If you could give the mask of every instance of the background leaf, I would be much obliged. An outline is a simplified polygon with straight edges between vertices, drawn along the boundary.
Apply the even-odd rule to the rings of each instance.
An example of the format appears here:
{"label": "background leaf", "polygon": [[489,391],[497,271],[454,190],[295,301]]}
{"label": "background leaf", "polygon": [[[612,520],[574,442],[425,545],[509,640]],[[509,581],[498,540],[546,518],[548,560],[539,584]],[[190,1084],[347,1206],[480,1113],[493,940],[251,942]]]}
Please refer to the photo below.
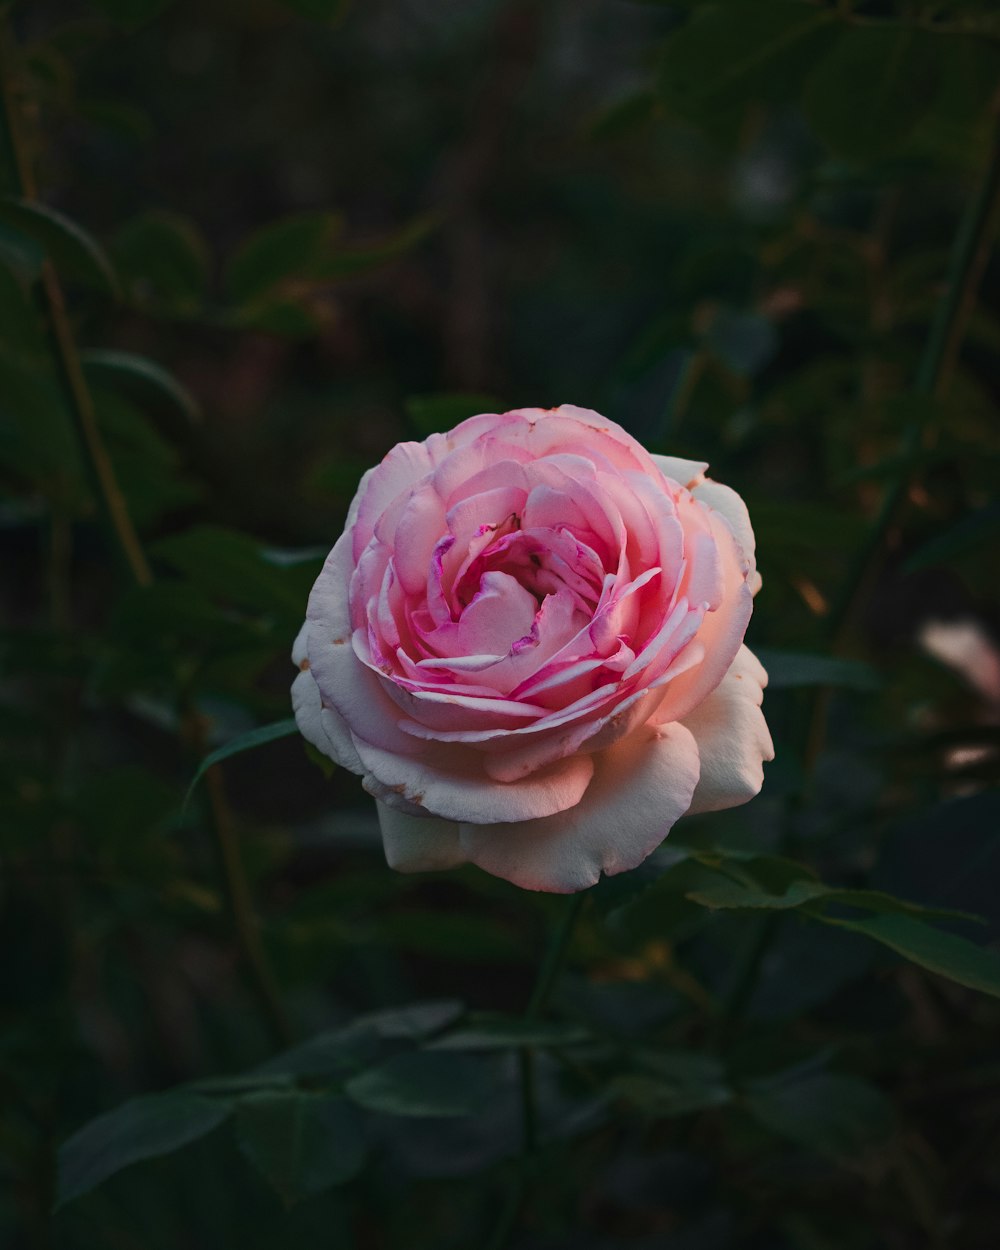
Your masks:
{"label": "background leaf", "polygon": [[234,1127],[240,1150],[288,1205],[352,1179],[363,1166],[366,1149],[360,1116],[353,1106],[340,1096],[299,1091],[269,1090],[241,1097],[236,1107]]}
{"label": "background leaf", "polygon": [[228,1117],[231,1107],[223,1100],[212,1100],[184,1090],[174,1090],[135,1099],[87,1124],[63,1144],[59,1152],[59,1178],[58,1203],[63,1204],[86,1193],[130,1164],[174,1151],[211,1131]]}
{"label": "background leaf", "polygon": [[47,206],[11,196],[2,196],[0,200],[0,222],[20,232],[39,245],[62,275],[114,297],[119,295],[118,281],[110,261],[101,247],[83,228],[63,214]]}
{"label": "background leaf", "polygon": [[360,1106],[368,1110],[392,1115],[437,1118],[447,1118],[471,1115],[484,1106],[491,1092],[490,1070],[483,1062],[464,1056],[434,1051],[418,1051],[398,1055],[349,1079],[344,1086],[346,1094]]}

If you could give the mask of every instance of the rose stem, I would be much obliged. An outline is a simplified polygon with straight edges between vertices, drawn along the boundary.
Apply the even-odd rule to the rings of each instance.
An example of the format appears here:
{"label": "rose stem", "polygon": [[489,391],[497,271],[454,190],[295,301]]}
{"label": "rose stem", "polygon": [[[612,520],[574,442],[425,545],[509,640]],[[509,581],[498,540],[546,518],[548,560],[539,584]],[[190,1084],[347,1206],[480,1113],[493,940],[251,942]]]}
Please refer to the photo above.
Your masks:
{"label": "rose stem", "polygon": [[[41,266],[42,307],[50,333],[55,363],[69,403],[77,436],[81,443],[106,517],[135,585],[144,588],[153,585],[153,576],[120,487],[97,420],[94,404],[82,369],[60,281],[52,262],[46,257]],[[287,1044],[290,1034],[261,945],[232,816],[224,792],[219,766],[209,769],[206,778],[225,892],[248,981],[258,1003],[268,1032],[276,1045]],[[13,87],[12,48],[5,28],[0,31],[0,136],[6,149],[15,194],[35,202],[37,190],[23,137],[19,105]],[[185,711],[186,726],[194,743],[203,742],[203,728],[195,709]]]}
{"label": "rose stem", "polygon": [[[134,580],[140,587],[152,584],[152,575],[131,519],[97,421],[92,397],[84,376],[67,311],[62,288],[51,260],[45,257],[40,270],[43,308],[52,341],[54,360],[68,400],[77,435],[86,450],[86,461],[97,486],[97,494]],[[14,95],[12,61],[5,38],[0,69],[0,125],[9,156],[9,165],[16,194],[33,202],[37,197],[34,175],[27,157],[20,124],[18,103]]]}
{"label": "rose stem", "polygon": [[[989,161],[978,191],[969,202],[953,241],[945,290],[938,302],[911,391],[919,400],[902,435],[900,463],[896,477],[886,489],[881,506],[855,559],[829,617],[828,631],[834,651],[840,649],[881,562],[883,546],[905,504],[913,480],[915,460],[921,448],[932,407],[927,401],[946,394],[989,255],[1000,209],[1000,124],[996,125]],[[824,743],[830,688],[822,686],[813,700],[803,768],[808,777]]]}
{"label": "rose stem", "polygon": [[[523,1046],[518,1049],[522,1116],[522,1142],[517,1177],[506,1204],[499,1217],[494,1235],[487,1250],[503,1250],[508,1244],[522,1207],[527,1190],[531,1165],[538,1145],[538,1126],[533,1047]],[[562,915],[554,927],[527,1006],[522,1019],[528,1024],[542,1016],[564,963],[575,925],[586,897],[586,890],[570,896]]]}
{"label": "rose stem", "polygon": [[[979,189],[966,207],[953,242],[946,287],[937,305],[911,391],[913,395],[925,400],[946,394],[989,255],[1000,209],[1000,123],[995,129],[989,161]],[[828,621],[832,649],[839,650],[881,561],[882,548],[906,500],[912,480],[915,460],[924,439],[930,404],[918,403],[902,437],[902,454],[898,474],[887,489],[880,508],[857,555]],[[777,923],[775,915],[763,919],[727,1001],[720,1027],[721,1035],[728,1037],[751,997]],[[831,688],[820,686],[812,700],[803,754],[802,793],[797,802],[788,803],[789,824],[808,787],[825,739]]]}

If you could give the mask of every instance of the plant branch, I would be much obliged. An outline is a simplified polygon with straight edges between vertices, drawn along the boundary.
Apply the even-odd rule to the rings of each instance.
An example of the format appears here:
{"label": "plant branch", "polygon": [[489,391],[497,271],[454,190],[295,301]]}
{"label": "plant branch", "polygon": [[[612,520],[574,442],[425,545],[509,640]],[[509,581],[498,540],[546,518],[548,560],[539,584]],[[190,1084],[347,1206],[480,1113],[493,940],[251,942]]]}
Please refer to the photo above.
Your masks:
{"label": "plant branch", "polygon": [[[125,501],[99,427],[92,397],[83,372],[59,278],[51,261],[47,257],[41,264],[41,288],[43,308],[51,339],[58,373],[67,397],[77,435],[86,452],[86,458],[105,514],[134,581],[141,587],[152,584],[152,575]],[[21,110],[14,88],[11,59],[5,37],[0,50],[0,125],[8,152],[8,161],[15,193],[32,201],[38,197],[21,127]]]}
{"label": "plant branch", "polygon": [[[528,1189],[531,1167],[538,1144],[538,1125],[534,1055],[533,1047],[519,1047],[518,1058],[522,1111],[522,1146],[516,1179],[496,1225],[488,1250],[503,1250],[508,1246]],[[554,928],[523,1017],[527,1021],[536,1020],[544,1014],[553,989],[563,967],[574,929],[586,896],[586,891],[572,895],[561,917]]]}
{"label": "plant branch", "polygon": [[[153,575],[133,523],[100,430],[93,401],[83,372],[60,281],[50,260],[46,259],[41,267],[42,304],[52,341],[54,359],[69,402],[70,410],[105,513],[135,584],[143,588],[153,584]],[[221,772],[216,766],[208,771],[206,781],[222,876],[237,941],[247,977],[272,1040],[279,1045],[287,1044],[291,1036],[261,943],[232,814],[226,798]],[[0,137],[5,145],[12,186],[17,195],[34,201],[38,196],[20,122],[22,110],[15,91],[10,48],[6,30],[0,28]],[[202,758],[205,753],[203,724],[193,709],[186,718],[191,736]],[[62,607],[54,600],[55,611]]]}
{"label": "plant branch", "polygon": [[[954,241],[945,290],[936,310],[912,388],[912,395],[923,401],[944,393],[954,367],[990,250],[1000,204],[1000,125],[995,132],[988,166],[978,191],[965,212]],[[865,592],[880,563],[883,545],[899,514],[911,484],[914,462],[924,440],[930,404],[918,401],[902,438],[903,459],[896,477],[887,488],[882,504],[852,565],[841,594],[831,613],[829,627],[834,646],[838,645],[851,624]]]}
{"label": "plant branch", "polygon": [[[286,1046],[292,1041],[292,1034],[281,1004],[277,986],[260,939],[259,928],[240,851],[238,835],[226,795],[221,766],[217,764],[205,771],[205,782],[224,891],[248,985],[254,997],[271,1041],[277,1049]],[[203,758],[206,751],[204,721],[193,707],[187,714],[186,722],[197,753]]]}

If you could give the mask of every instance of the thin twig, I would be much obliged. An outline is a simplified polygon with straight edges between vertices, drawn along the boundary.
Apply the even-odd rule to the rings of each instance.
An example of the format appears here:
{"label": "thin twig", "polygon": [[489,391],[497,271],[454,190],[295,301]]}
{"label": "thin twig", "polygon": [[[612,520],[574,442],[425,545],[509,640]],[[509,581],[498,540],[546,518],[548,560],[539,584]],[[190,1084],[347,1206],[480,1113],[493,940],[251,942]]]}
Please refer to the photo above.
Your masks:
{"label": "thin twig", "polygon": [[[538,1145],[538,1123],[536,1099],[535,1058],[533,1047],[526,1046],[519,1048],[518,1057],[522,1112],[522,1146],[514,1184],[498,1219],[488,1250],[504,1250],[509,1244],[528,1191],[532,1165]],[[523,1018],[529,1022],[542,1017],[563,966],[575,926],[586,896],[585,891],[573,894],[552,934]]]}
{"label": "thin twig", "polygon": [[[87,462],[96,485],[98,497],[134,581],[142,587],[152,584],[152,574],[136,532],[98,423],[92,396],[83,373],[60,281],[51,260],[45,258],[41,266],[41,290],[44,311],[53,346],[53,355],[79,438],[85,449]],[[10,56],[4,39],[0,52],[0,124],[8,150],[11,175],[16,194],[33,202],[38,196],[22,132],[19,104],[15,96]]]}
{"label": "thin twig", "polygon": [[[949,381],[974,303],[990,248],[1000,202],[1000,130],[998,126],[984,180],[964,215],[954,242],[946,288],[936,310],[911,393],[923,400],[942,394]],[[843,590],[830,615],[829,630],[836,645],[849,628],[864,593],[881,560],[885,539],[896,521],[911,484],[913,464],[925,436],[929,404],[918,403],[903,435],[903,457],[899,472],[886,491],[883,502],[854,561]]]}
{"label": "thin twig", "polygon": [[[54,359],[66,392],[78,437],[83,445],[101,504],[136,585],[145,588],[153,584],[153,575],[134,526],[101,433],[91,395],[85,379],[59,279],[50,260],[44,260],[41,271],[43,306],[52,341]],[[290,1033],[261,943],[232,815],[226,798],[221,774],[217,767],[209,770],[206,778],[223,882],[244,967],[270,1036],[278,1046],[287,1044]],[[6,146],[12,184],[17,195],[35,201],[37,192],[21,126],[21,109],[14,92],[12,62],[5,28],[0,30],[0,137]],[[192,709],[185,721],[201,757],[205,754],[204,731],[200,717]]]}

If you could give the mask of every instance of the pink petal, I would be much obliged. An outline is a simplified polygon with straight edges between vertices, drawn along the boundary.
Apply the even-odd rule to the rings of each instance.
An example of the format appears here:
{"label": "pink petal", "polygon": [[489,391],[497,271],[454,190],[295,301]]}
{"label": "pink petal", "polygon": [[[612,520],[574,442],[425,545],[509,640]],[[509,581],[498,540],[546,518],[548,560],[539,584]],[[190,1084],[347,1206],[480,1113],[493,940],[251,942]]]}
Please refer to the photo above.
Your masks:
{"label": "pink petal", "polygon": [[693,813],[723,810],[746,802],[759,793],[763,783],[763,763],[774,758],[771,737],[760,709],[768,675],[747,646],[742,646],[727,674],[711,694],[686,716],[683,723],[694,735],[701,757],[701,776],[690,807]]}
{"label": "pink petal", "polygon": [[752,592],[746,580],[748,568],[742,550],[724,520],[714,513],[709,513],[710,524],[716,539],[722,567],[722,579],[725,590],[723,601],[717,610],[707,613],[697,633],[697,639],[704,646],[705,658],[701,664],[676,678],[670,685],[662,709],[673,719],[683,720],[722,680],[740,649],[752,611]]}
{"label": "pink petal", "polygon": [[415,486],[433,471],[434,462],[427,443],[404,442],[396,445],[373,471],[363,479],[356,496],[357,504],[353,529],[353,554],[357,559],[375,533],[377,523],[390,506],[402,496],[406,497]]}
{"label": "pink petal", "polygon": [[674,724],[657,728],[641,729],[596,757],[596,768],[591,786],[576,805],[544,819],[486,826],[463,822],[460,827],[461,844],[468,858],[486,871],[523,888],[559,893],[575,892],[595,884],[602,874],[612,875],[636,867],[658,846],[675,822],[688,810],[699,775],[698,749],[692,735],[682,725]]}
{"label": "pink petal", "polygon": [[579,755],[560,761],[518,782],[504,785],[483,777],[481,760],[476,753],[437,744],[427,757],[401,755],[374,746],[358,738],[358,753],[367,772],[384,790],[379,795],[385,802],[387,794],[396,794],[414,807],[448,820],[469,821],[484,825],[535,820],[577,805],[586,790],[595,769],[591,756]]}
{"label": "pink petal", "polygon": [[393,562],[397,576],[407,595],[425,594],[435,546],[445,530],[445,509],[436,492],[429,486],[412,493],[393,536]]}
{"label": "pink petal", "polygon": [[[706,504],[715,512],[723,517],[736,538],[751,569],[749,581],[753,584],[756,579],[755,538],[746,505],[740,495],[729,487],[711,480],[705,480],[693,488],[692,493],[695,498]],[[755,594],[757,588],[752,586]]]}

